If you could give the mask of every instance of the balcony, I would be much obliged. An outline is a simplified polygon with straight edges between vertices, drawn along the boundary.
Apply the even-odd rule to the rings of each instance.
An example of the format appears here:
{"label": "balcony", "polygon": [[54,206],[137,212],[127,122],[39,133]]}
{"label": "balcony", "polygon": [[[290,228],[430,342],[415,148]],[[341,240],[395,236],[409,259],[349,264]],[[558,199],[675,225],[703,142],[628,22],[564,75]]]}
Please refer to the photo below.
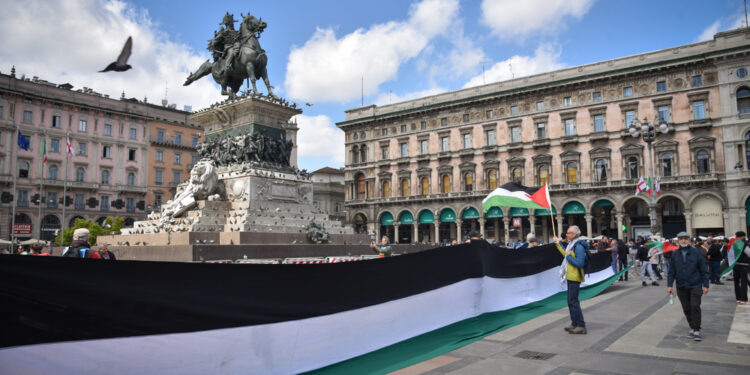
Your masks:
{"label": "balcony", "polygon": [[589,140],[590,142],[603,141],[607,141],[609,138],[609,134],[605,131],[597,131],[599,132],[594,132],[589,135]]}
{"label": "balcony", "polygon": [[576,135],[572,135],[570,136],[564,136],[560,138],[560,144],[563,146],[570,145],[574,145],[578,143],[579,141],[578,137]]}
{"label": "balcony", "polygon": [[64,185],[64,180],[58,179],[43,179],[43,185],[48,186],[56,186],[63,187]]}
{"label": "balcony", "polygon": [[539,139],[535,139],[533,142],[533,148],[537,149],[538,148],[549,147],[550,145],[550,139],[548,138],[543,138]]}
{"label": "balcony", "polygon": [[450,159],[452,158],[451,152],[449,151],[442,151],[444,152],[440,152],[437,157],[439,159],[437,160]]}
{"label": "balcony", "polygon": [[523,149],[523,145],[521,142],[517,141],[516,142],[508,143],[507,147],[507,151],[510,152],[522,151]]}
{"label": "balcony", "polygon": [[116,190],[122,192],[126,192],[142,194],[146,194],[147,190],[147,187],[142,186],[117,184],[119,185],[116,185]]}
{"label": "balcony", "polygon": [[474,154],[474,149],[470,148],[467,148],[460,150],[459,153],[460,156],[473,156]]}
{"label": "balcony", "polygon": [[192,142],[188,142],[182,141],[177,143],[175,139],[162,138],[152,136],[148,137],[150,142],[155,145],[171,147],[186,149],[195,150],[196,147],[192,145]]}
{"label": "balcony", "polygon": [[95,190],[99,189],[99,184],[97,183],[86,182],[80,181],[71,181],[69,182],[68,183],[68,187]]}
{"label": "balcony", "polygon": [[484,146],[482,149],[483,154],[488,155],[497,153],[498,146],[496,145],[487,145],[489,146]]}
{"label": "balcony", "polygon": [[712,126],[712,119],[710,118],[703,118],[705,119],[692,120],[688,122],[688,127],[691,131],[694,130],[706,128],[704,129],[710,129]]}

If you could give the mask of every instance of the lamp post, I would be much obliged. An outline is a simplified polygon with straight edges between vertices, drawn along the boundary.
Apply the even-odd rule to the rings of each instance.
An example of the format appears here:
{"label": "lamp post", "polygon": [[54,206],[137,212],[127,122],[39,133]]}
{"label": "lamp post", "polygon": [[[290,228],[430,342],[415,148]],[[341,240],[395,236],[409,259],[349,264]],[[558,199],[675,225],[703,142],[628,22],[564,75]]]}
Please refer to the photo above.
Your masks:
{"label": "lamp post", "polygon": [[[667,123],[658,115],[654,120],[654,124],[649,123],[648,119],[644,117],[643,121],[639,121],[637,118],[632,121],[628,128],[629,131],[632,137],[641,139],[648,144],[649,158],[649,179],[653,185],[654,181],[653,145],[652,144],[658,135],[657,131],[663,134],[669,133],[669,128]],[[652,191],[651,195],[651,230],[652,234],[656,234],[660,229],[656,222],[656,203],[655,192]]]}

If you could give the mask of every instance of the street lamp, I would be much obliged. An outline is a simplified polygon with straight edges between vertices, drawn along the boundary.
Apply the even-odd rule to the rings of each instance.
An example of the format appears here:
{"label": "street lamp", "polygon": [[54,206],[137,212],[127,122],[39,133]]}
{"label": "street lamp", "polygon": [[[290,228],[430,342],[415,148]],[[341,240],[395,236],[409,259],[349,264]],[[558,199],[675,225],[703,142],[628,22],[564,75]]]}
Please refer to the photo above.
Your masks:
{"label": "street lamp", "polygon": [[[653,168],[653,142],[656,138],[658,134],[657,131],[663,134],[669,133],[669,125],[658,115],[654,120],[654,124],[649,123],[647,118],[645,118],[640,122],[636,117],[627,128],[633,138],[640,138],[648,144],[649,158],[649,179],[653,185],[655,182]],[[656,222],[656,196],[655,192],[650,193],[651,199],[651,233],[656,234],[660,229]]]}

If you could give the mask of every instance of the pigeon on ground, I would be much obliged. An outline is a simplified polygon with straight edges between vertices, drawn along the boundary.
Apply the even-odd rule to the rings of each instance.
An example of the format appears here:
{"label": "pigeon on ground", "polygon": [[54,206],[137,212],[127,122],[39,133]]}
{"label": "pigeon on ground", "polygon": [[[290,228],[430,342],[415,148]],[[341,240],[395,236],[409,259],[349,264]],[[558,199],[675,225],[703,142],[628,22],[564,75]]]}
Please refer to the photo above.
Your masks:
{"label": "pigeon on ground", "polygon": [[128,38],[123,47],[121,52],[116,61],[111,63],[103,70],[98,72],[106,72],[110,71],[123,72],[133,68],[129,65],[127,63],[132,51],[132,37],[128,37]]}

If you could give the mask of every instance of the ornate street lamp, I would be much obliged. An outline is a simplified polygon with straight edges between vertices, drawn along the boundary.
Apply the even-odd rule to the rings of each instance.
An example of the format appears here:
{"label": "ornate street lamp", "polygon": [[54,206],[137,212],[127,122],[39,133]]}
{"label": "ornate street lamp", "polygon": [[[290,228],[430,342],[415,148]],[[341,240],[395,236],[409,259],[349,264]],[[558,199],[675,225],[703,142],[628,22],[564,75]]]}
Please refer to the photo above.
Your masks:
{"label": "ornate street lamp", "polygon": [[[656,183],[654,179],[653,148],[652,142],[656,139],[658,134],[657,131],[663,134],[669,134],[669,127],[658,114],[654,120],[654,124],[649,123],[647,117],[640,121],[637,118],[632,121],[628,128],[629,131],[632,137],[641,139],[648,144],[649,158],[649,178],[652,184]],[[651,197],[651,233],[656,234],[661,229],[656,222],[656,194],[652,190]]]}

